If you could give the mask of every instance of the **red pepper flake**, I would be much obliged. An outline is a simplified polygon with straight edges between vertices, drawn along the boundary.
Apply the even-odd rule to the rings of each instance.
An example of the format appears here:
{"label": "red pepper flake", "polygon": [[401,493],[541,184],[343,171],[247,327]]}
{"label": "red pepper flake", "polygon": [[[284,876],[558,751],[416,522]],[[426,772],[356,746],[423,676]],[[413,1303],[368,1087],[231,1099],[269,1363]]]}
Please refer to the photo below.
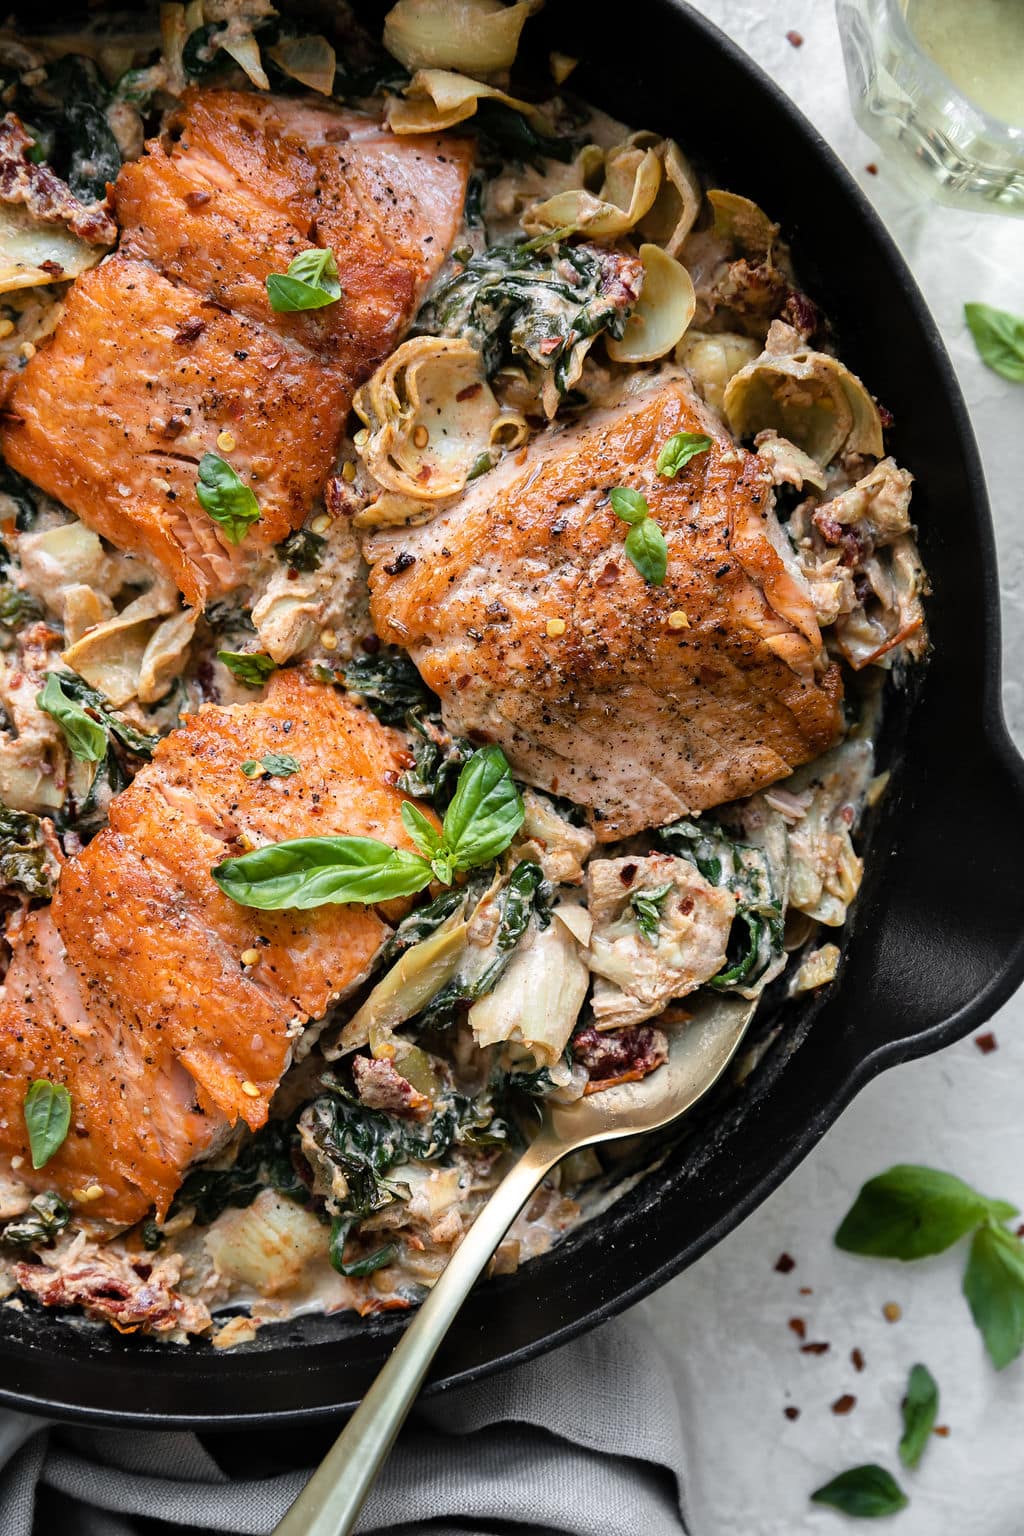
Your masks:
{"label": "red pepper flake", "polygon": [[865,1359],[861,1350],[855,1347],[851,1352],[850,1358],[855,1370],[859,1372],[863,1371],[865,1367]]}
{"label": "red pepper flake", "polygon": [[785,1416],[788,1420],[793,1421],[797,1420],[800,1416],[801,1409],[793,1405],[786,1405],[783,1410]]}
{"label": "red pepper flake", "polygon": [[474,397],[482,391],[483,386],[481,382],[475,382],[458,391],[455,397],[456,401],[460,403],[464,402]]}
{"label": "red pepper flake", "polygon": [[618,565],[614,562],[608,562],[601,573],[597,576],[595,584],[599,587],[604,588],[614,585],[618,578],[619,572]]}
{"label": "red pepper flake", "polygon": [[891,1323],[895,1323],[899,1321],[902,1316],[902,1309],[900,1305],[894,1302],[888,1302],[883,1305],[882,1312],[887,1321]]}
{"label": "red pepper flake", "polygon": [[871,162],[866,165],[865,169],[870,175],[875,176],[878,174],[878,168],[877,163]]}
{"label": "red pepper flake", "polygon": [[827,1342],[816,1342],[802,1344],[799,1352],[807,1354],[819,1356],[823,1355],[829,1351],[831,1345]]}
{"label": "red pepper flake", "polygon": [[942,1438],[948,1438],[950,1434],[950,1429],[948,1425],[943,1424],[934,1426],[933,1433]]}
{"label": "red pepper flake", "polygon": [[805,1319],[798,1317],[793,1317],[788,1320],[788,1327],[802,1340],[806,1338],[807,1329]]}
{"label": "red pepper flake", "polygon": [[988,1032],[974,1038],[974,1043],[981,1053],[985,1055],[992,1053],[998,1048],[998,1043],[993,1032]]}
{"label": "red pepper flake", "polygon": [[400,551],[393,560],[385,563],[383,567],[386,574],[393,576],[399,575],[413,566],[416,562],[416,557],[407,551]]}
{"label": "red pepper flake", "polygon": [[831,1406],[831,1411],[836,1415],[842,1416],[850,1413],[856,1404],[856,1399],[854,1395],[849,1393],[845,1393],[835,1400]]}
{"label": "red pepper flake", "polygon": [[786,32],[786,40],[795,48],[800,48],[804,42],[804,38],[802,34],[795,30],[790,30]]}
{"label": "red pepper flake", "polygon": [[206,328],[206,323],[201,317],[193,316],[182,321],[177,328],[173,336],[173,341],[179,345],[184,345],[196,340]]}
{"label": "red pepper flake", "polygon": [[796,1262],[789,1254],[784,1252],[779,1257],[776,1262],[774,1267],[777,1272],[785,1274],[791,1272],[796,1266]]}
{"label": "red pepper flake", "polygon": [[200,189],[188,192],[184,196],[183,201],[190,210],[197,210],[203,207],[211,201],[211,193]]}
{"label": "red pepper flake", "polygon": [[808,1286],[801,1286],[799,1289],[799,1294],[803,1296],[808,1296],[813,1294],[813,1289]]}

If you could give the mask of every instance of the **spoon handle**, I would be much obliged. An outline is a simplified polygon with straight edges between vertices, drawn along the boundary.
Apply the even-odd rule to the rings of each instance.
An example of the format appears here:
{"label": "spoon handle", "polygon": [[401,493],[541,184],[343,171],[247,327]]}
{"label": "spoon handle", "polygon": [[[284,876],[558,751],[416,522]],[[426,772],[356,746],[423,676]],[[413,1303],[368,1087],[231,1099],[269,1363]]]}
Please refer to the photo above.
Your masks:
{"label": "spoon handle", "polygon": [[572,1148],[541,1132],[491,1195],[361,1403],[312,1478],[276,1528],[274,1536],[349,1536],[367,1495],[413,1403],[434,1356],[465,1299],[523,1205],[551,1167]]}

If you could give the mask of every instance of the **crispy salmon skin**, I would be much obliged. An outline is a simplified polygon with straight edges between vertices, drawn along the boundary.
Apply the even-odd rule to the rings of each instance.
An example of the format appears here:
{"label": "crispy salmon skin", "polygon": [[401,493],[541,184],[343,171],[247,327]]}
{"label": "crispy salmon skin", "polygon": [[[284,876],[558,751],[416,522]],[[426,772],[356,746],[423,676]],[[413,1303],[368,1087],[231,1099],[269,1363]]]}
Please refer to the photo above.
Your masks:
{"label": "crispy salmon skin", "polygon": [[[303,1026],[364,979],[389,929],[377,912],[356,904],[305,911],[260,913],[237,905],[221,893],[209,874],[213,865],[256,844],[293,837],[340,834],[372,837],[411,848],[400,817],[404,796],[392,785],[405,760],[391,733],[333,689],[286,670],[272,679],[265,698],[251,704],[204,708],[159,745],[152,760],[111,806],[110,825],[64,867],[52,906],[31,913],[17,935],[0,1006],[0,1149],[22,1160],[18,1176],[73,1201],[92,1189],[88,1214],[127,1225],[152,1207],[165,1212],[189,1162],[209,1151],[238,1119],[258,1129]],[[22,1102],[29,1083],[40,1076],[65,1085],[72,1095],[72,1131],[46,1168],[32,1175]],[[300,766],[286,777],[246,777],[240,765],[271,752],[287,752]]]}

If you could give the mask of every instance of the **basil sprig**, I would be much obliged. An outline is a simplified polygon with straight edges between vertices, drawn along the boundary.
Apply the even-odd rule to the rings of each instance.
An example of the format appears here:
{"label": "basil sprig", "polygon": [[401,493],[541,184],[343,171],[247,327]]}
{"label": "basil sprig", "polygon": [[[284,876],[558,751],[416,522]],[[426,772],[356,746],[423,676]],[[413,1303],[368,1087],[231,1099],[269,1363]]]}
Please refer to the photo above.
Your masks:
{"label": "basil sprig", "polygon": [[985,364],[1003,377],[1013,382],[1024,382],[1024,317],[980,303],[969,303],[964,306],[964,314],[979,354]]}
{"label": "basil sprig", "polygon": [[1000,1370],[1024,1352],[1024,1243],[1002,1224],[1019,1213],[1011,1203],[985,1196],[947,1172],[914,1165],[898,1165],[865,1184],[834,1237],[837,1246],[851,1253],[909,1261],[943,1252],[973,1230],[974,1234],[963,1280],[964,1294],[993,1364]]}
{"label": "basil sprig", "polygon": [[41,1169],[57,1152],[66,1138],[70,1124],[72,1099],[68,1089],[62,1084],[55,1084],[47,1079],[36,1079],[28,1088],[23,1103],[23,1113],[28,1134],[33,1170]]}
{"label": "basil sprig", "polygon": [[630,525],[625,541],[625,553],[647,584],[658,586],[664,584],[667,568],[667,546],[662,530],[650,513],[647,501],[641,493],[628,488],[616,487],[610,491],[610,500],[613,511],[618,518]]}
{"label": "basil sprig", "polygon": [[712,445],[712,439],[706,435],[687,432],[679,432],[670,437],[659,452],[656,464],[657,473],[666,478],[675,478],[681,470],[691,459],[707,451]]}
{"label": "basil sprig", "polygon": [[907,1507],[909,1500],[890,1473],[878,1464],[867,1464],[847,1470],[810,1495],[812,1502],[833,1507],[843,1513],[854,1517],[875,1518],[895,1513]]}
{"label": "basil sprig", "polygon": [[506,849],[524,819],[524,808],[503,752],[495,746],[476,751],[462,771],[440,833],[421,812],[407,802],[402,807],[403,821],[420,853],[411,853],[370,838],[335,836],[296,839],[270,845],[219,864],[211,872],[218,887],[239,904],[264,910],[307,909],[326,904],[357,902],[371,904],[413,894],[425,888],[433,877],[450,886],[456,873],[493,860]]}
{"label": "basil sprig", "polygon": [[919,1463],[937,1417],[939,1400],[938,1385],[925,1365],[917,1363],[910,1370],[907,1389],[902,1405],[903,1435],[899,1443],[899,1457],[904,1466],[914,1469]]}
{"label": "basil sprig", "polygon": [[259,504],[253,490],[243,482],[233,467],[217,454],[206,452],[199,461],[196,494],[201,506],[222,529],[229,542],[236,545],[241,543],[250,528],[261,516]]}
{"label": "basil sprig", "polygon": [[267,653],[257,652],[236,652],[221,650],[216,653],[218,658],[238,681],[249,687],[260,688],[277,669],[277,664]]}
{"label": "basil sprig", "polygon": [[60,725],[71,754],[81,761],[99,763],[105,758],[108,747],[108,734],[105,725],[88,713],[84,707],[66,693],[60,676],[52,671],[48,674],[44,688],[37,694],[37,705]]}
{"label": "basil sprig", "polygon": [[271,309],[278,313],[294,312],[319,309],[335,303],[342,297],[338,269],[333,251],[329,249],[310,249],[297,256],[290,264],[286,274],[270,274],[265,281]]}

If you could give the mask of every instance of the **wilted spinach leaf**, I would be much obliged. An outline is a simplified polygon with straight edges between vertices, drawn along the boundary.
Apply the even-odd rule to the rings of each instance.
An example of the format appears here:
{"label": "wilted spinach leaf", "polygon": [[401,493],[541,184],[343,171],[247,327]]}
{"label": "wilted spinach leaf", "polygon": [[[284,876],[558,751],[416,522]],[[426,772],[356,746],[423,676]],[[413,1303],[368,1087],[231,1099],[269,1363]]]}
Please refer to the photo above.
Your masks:
{"label": "wilted spinach leaf", "polygon": [[57,861],[47,847],[43,837],[40,819],[33,814],[10,809],[0,802],[0,883],[5,886],[18,888],[31,897],[44,899],[51,897],[58,870]]}
{"label": "wilted spinach leaf", "polygon": [[185,1207],[194,1207],[196,1222],[207,1226],[228,1207],[248,1207],[262,1188],[269,1187],[299,1203],[307,1203],[310,1191],[297,1173],[292,1154],[296,1141],[294,1120],[272,1120],[260,1131],[245,1137],[232,1164],[222,1168],[200,1165],[187,1175],[175,1197],[171,1210],[173,1215]]}

